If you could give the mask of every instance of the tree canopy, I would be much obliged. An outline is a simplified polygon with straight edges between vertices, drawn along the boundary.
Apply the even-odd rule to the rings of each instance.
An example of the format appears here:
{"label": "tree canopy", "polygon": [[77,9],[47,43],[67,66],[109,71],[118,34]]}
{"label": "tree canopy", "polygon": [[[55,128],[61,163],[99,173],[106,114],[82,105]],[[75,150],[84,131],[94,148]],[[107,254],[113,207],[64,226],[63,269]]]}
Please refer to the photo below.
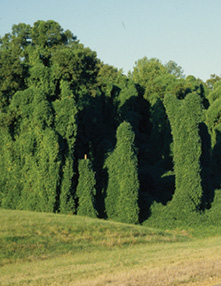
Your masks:
{"label": "tree canopy", "polygon": [[158,59],[145,57],[137,61],[132,71],[126,75],[120,70],[103,62],[97,56],[96,52],[84,46],[71,31],[63,29],[56,21],[36,21],[33,26],[22,23],[13,26],[11,31],[0,38],[0,206],[6,208],[41,211],[67,213],[112,219],[128,223],[137,223],[147,221],[154,217],[163,218],[166,213],[178,221],[197,214],[201,215],[213,206],[214,195],[220,194],[221,162],[221,91],[220,76],[214,74],[205,82],[191,75],[185,76],[181,66],[171,60],[164,64]]}

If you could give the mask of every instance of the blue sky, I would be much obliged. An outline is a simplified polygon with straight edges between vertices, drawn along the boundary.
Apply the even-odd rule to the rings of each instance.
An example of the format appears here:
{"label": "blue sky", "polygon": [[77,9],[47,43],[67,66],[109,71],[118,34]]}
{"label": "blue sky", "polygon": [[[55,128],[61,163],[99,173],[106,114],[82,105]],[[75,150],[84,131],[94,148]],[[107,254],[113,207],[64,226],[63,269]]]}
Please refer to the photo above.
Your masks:
{"label": "blue sky", "polygon": [[163,64],[171,60],[182,66],[186,75],[191,74],[204,80],[208,79],[212,73],[221,75],[221,0],[61,0],[6,0],[0,0],[0,35],[10,32],[13,24],[24,23],[32,25],[36,20],[55,20],[65,29],[71,30],[84,45],[97,52],[98,57],[103,61],[118,68],[122,68],[125,73],[132,69],[136,61],[144,57],[150,58],[154,57],[159,59]]}

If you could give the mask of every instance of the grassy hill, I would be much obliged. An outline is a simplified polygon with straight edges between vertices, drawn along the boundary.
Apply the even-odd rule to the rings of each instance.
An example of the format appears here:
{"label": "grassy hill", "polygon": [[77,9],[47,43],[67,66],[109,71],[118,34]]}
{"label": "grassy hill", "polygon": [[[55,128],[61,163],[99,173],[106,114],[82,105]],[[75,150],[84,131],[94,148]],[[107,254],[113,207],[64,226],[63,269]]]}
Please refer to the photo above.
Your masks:
{"label": "grassy hill", "polygon": [[124,224],[77,216],[68,216],[56,214],[6,210],[0,208],[0,285],[93,285],[126,285],[212,285],[221,281],[221,227],[210,229],[180,229],[165,231],[139,226]]}

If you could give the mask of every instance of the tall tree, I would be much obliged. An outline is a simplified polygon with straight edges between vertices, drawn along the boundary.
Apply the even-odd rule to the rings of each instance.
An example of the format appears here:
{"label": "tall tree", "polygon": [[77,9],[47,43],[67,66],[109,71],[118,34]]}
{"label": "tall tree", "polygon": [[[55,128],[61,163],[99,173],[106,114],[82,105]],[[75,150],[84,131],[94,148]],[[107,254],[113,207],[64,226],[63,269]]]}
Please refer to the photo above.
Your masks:
{"label": "tall tree", "polygon": [[145,57],[136,62],[133,71],[129,73],[129,77],[132,77],[135,83],[140,85],[140,86],[144,88],[144,98],[149,99],[147,100],[151,101],[153,96],[157,91],[157,88],[158,84],[156,87],[155,81],[159,76],[163,76],[168,74],[168,70],[167,69],[158,59],[154,58],[149,59]]}
{"label": "tall tree", "polygon": [[206,80],[206,84],[209,89],[212,90],[213,90],[213,88],[216,83],[216,82],[220,82],[221,80],[221,76],[219,76],[215,74],[211,74],[210,77],[210,79]]}
{"label": "tall tree", "polygon": [[61,81],[60,87],[61,91],[61,99],[53,101],[53,106],[55,114],[55,118],[54,123],[56,132],[58,133],[63,146],[62,151],[62,163],[63,165],[62,170],[60,173],[61,187],[59,200],[60,202],[60,206],[59,208],[62,213],[73,213],[76,211],[74,198],[75,194],[75,189],[76,185],[75,178],[75,169],[77,169],[77,165],[75,155],[75,147],[77,132],[77,108],[74,96],[67,81]]}
{"label": "tall tree", "polygon": [[12,27],[12,33],[8,33],[4,37],[0,38],[0,75],[1,73],[0,82],[0,109],[6,109],[15,92],[27,88],[27,84],[26,80],[29,75],[29,66],[33,67],[36,63],[40,63],[46,66],[50,66],[50,60],[52,55],[58,47],[62,46],[62,47],[71,45],[76,42],[76,37],[68,30],[64,31],[57,22],[51,20],[47,21],[38,21],[34,23],[33,28],[32,26],[21,23]]}
{"label": "tall tree", "polygon": [[169,61],[165,64],[165,66],[170,74],[177,76],[175,77],[178,78],[183,78],[184,76],[184,72],[181,66],[177,66],[179,65],[175,62],[171,60]]}
{"label": "tall tree", "polygon": [[85,93],[87,94],[91,93],[92,97],[94,94],[94,88],[96,85],[97,76],[98,72],[98,61],[96,53],[88,48],[86,48],[81,44],[74,42],[72,45],[64,47],[58,47],[52,56],[53,70],[53,80],[57,82],[64,80],[69,82],[71,89],[75,95],[76,101],[82,92],[83,96]]}
{"label": "tall tree", "polygon": [[79,205],[77,210],[77,214],[79,215],[91,217],[95,217],[97,216],[97,212],[95,208],[95,199],[96,191],[95,186],[96,182],[94,173],[92,167],[92,165],[89,159],[85,158],[86,159],[79,160],[79,180],[76,193],[78,200]]}
{"label": "tall tree", "polygon": [[214,85],[213,89],[208,96],[208,97],[210,104],[209,108],[206,112],[206,122],[211,137],[212,157],[212,170],[214,178],[215,187],[219,187],[221,182],[220,178],[221,176],[221,82],[219,81],[214,84]]}
{"label": "tall tree", "polygon": [[25,63],[21,61],[22,55],[21,49],[19,44],[13,44],[11,40],[11,35],[5,35],[3,39],[0,39],[0,97],[0,111],[6,110],[12,98],[16,91],[22,90],[26,87],[25,82],[25,77],[27,73],[27,67]]}
{"label": "tall tree", "polygon": [[20,204],[19,208],[36,210],[41,211],[49,211],[51,212],[55,210],[57,197],[57,191],[59,184],[59,173],[61,160],[60,155],[60,147],[57,134],[52,128],[53,120],[53,115],[51,106],[47,100],[47,96],[40,90],[34,87],[23,91],[17,92],[11,103],[10,108],[16,115],[16,119],[13,126],[14,143],[17,146],[16,151],[17,156],[19,159],[22,171],[22,175],[21,177],[23,186],[21,194]]}
{"label": "tall tree", "polygon": [[12,113],[11,114],[7,113],[0,113],[0,139],[1,137],[0,144],[0,173],[1,171],[0,180],[0,205],[6,208],[10,208],[14,209],[19,208],[19,202],[22,189],[22,184],[21,180],[22,174],[22,164],[21,164],[18,152],[18,145],[15,141],[12,133],[13,125],[16,116]]}
{"label": "tall tree", "polygon": [[107,160],[106,165],[107,166],[109,179],[108,180],[106,203],[106,211],[108,218],[127,223],[138,223],[139,212],[138,205],[138,194],[139,190],[138,171],[138,163],[137,156],[134,144],[135,136],[131,126],[128,122],[124,122],[120,124],[117,130],[116,138],[117,138],[116,148]]}
{"label": "tall tree", "polygon": [[184,100],[179,100],[173,95],[167,95],[164,101],[168,117],[170,122],[173,139],[173,154],[176,190],[170,205],[175,211],[175,216],[177,217],[184,218],[185,214],[200,210],[202,205],[203,190],[201,184],[201,168],[200,164],[201,150],[201,140],[199,134],[199,124],[202,119],[202,105],[200,96],[196,94],[188,94]]}

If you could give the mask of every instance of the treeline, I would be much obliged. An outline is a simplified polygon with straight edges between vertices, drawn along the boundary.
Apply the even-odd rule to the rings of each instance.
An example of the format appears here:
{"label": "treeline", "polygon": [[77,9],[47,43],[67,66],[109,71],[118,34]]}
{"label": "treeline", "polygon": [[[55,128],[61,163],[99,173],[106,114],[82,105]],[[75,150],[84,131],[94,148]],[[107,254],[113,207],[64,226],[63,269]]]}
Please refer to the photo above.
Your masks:
{"label": "treeline", "polygon": [[171,60],[164,65],[157,59],[144,58],[136,62],[133,70],[126,76],[122,71],[103,63],[91,49],[85,48],[69,30],[64,31],[59,24],[53,21],[37,21],[32,26],[24,24],[14,25],[11,32],[0,38],[0,204],[2,208],[68,213],[104,218],[130,223],[138,223],[154,217],[169,217],[175,220],[184,219],[196,213],[200,214],[210,208],[214,200],[215,190],[220,188],[221,180],[221,77],[214,75],[205,82],[192,76],[185,76],[181,67]]}

